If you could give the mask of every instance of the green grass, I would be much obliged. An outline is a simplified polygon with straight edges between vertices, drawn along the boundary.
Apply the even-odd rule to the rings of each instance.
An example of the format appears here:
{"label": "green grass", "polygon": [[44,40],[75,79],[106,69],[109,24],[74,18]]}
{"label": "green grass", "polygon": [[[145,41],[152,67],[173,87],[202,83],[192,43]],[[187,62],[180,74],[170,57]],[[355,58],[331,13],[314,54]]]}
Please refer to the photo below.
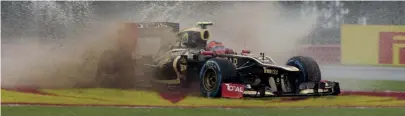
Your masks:
{"label": "green grass", "polygon": [[[337,106],[404,106],[405,100],[397,100],[393,98],[387,97],[356,96],[346,96],[328,97],[314,98],[292,102],[278,102],[281,100],[276,98],[258,99],[238,100],[240,99],[210,99],[190,96],[175,104],[173,104],[168,101],[161,98],[155,92],[137,91],[125,90],[107,89],[94,88],[90,89],[46,89],[42,91],[63,96],[56,96],[38,95],[27,93],[16,92],[4,90],[1,91],[2,95],[2,102],[15,103],[15,102],[36,103],[67,104],[92,104],[115,105],[131,105],[164,106],[241,106],[264,107],[302,107],[309,106],[314,107]],[[405,81],[389,81],[381,80],[377,81],[363,80],[345,80],[338,80],[341,84],[342,89],[347,90],[372,90],[383,91],[387,90],[398,91],[405,91]]]}
{"label": "green grass", "polygon": [[386,90],[395,91],[405,91],[405,81],[401,81],[383,80],[360,80],[342,79],[341,79],[330,80],[332,81],[336,81],[340,83],[341,89],[346,90],[353,90],[370,91],[388,91]]}
{"label": "green grass", "polygon": [[[346,106],[366,106],[370,107],[375,106],[405,106],[405,100],[398,100],[394,98],[388,97],[357,96],[333,96],[314,98],[309,98],[309,99],[291,102],[280,102],[280,99],[250,99],[246,100],[240,99],[227,99],[223,98],[217,99],[213,99],[190,96],[175,104],[170,103],[170,102],[159,97],[155,94],[157,93],[149,92],[121,90],[103,89],[84,89],[80,90],[76,89],[64,89],[60,90],[47,90],[45,91],[63,96],[56,96],[38,95],[27,93],[23,93],[4,90],[1,91],[2,95],[2,103],[37,103],[60,104],[87,104],[110,105],[119,105],[164,106],[193,106],[197,107],[206,106],[229,106],[227,107],[235,106],[258,107],[323,107]],[[97,94],[102,93],[104,94]]]}
{"label": "green grass", "polygon": [[101,107],[50,107],[28,106],[22,106],[12,107],[2,106],[2,115],[7,116],[191,116],[189,115],[196,116],[385,116],[405,116],[405,108],[364,108],[366,109],[358,108],[256,108],[234,109],[226,109],[204,108],[182,108],[184,109],[178,108],[123,108]]}
{"label": "green grass", "polygon": [[[388,97],[357,96],[335,96],[316,98],[311,98],[309,99],[291,102],[280,102],[281,99],[277,98],[267,98],[266,100],[260,99],[250,99],[246,98],[245,100],[237,99],[212,99],[190,96],[187,97],[183,100],[175,104],[161,98],[157,93],[144,91],[123,90],[92,88],[86,89],[45,89],[41,91],[59,95],[59,96],[38,95],[29,93],[24,93],[5,90],[1,91],[2,103],[38,103],[61,104],[88,104],[111,105],[130,105],[153,106],[232,106],[239,106],[262,107],[322,107],[345,106],[366,106],[370,107],[375,106],[404,106],[405,100],[398,100],[394,98]],[[405,91],[405,81],[377,81],[355,80],[338,80],[341,84],[343,90],[372,90],[383,91],[387,90],[400,91]]]}

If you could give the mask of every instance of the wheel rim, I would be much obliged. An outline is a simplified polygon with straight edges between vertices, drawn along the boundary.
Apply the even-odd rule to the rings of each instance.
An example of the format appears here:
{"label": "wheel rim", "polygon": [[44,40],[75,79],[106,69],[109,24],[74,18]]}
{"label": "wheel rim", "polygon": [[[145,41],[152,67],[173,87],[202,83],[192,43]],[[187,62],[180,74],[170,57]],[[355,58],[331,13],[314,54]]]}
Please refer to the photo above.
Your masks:
{"label": "wheel rim", "polygon": [[212,91],[217,85],[217,75],[215,71],[211,69],[207,69],[209,70],[206,70],[203,81],[203,85],[204,89],[208,91]]}
{"label": "wheel rim", "polygon": [[300,83],[303,82],[304,82],[308,79],[306,79],[305,71],[304,73],[305,69],[303,69],[303,68],[298,61],[291,61],[286,64],[297,68],[300,70],[299,73],[300,78],[298,79]]}

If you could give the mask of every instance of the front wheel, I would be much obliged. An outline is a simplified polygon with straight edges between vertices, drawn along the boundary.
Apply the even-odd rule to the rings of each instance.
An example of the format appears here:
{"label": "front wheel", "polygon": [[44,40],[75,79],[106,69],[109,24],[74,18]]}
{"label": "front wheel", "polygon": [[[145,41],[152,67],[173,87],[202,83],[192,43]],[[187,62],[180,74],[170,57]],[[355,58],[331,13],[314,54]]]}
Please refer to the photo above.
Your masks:
{"label": "front wheel", "polygon": [[308,82],[319,82],[321,79],[321,74],[320,69],[316,61],[310,57],[302,56],[296,56],[291,58],[287,61],[287,65],[292,66],[293,66],[299,69],[300,71],[298,78],[299,83]]}
{"label": "front wheel", "polygon": [[200,88],[201,94],[205,97],[221,97],[221,84],[230,80],[236,76],[236,68],[229,60],[217,58],[213,58],[209,60],[205,62],[205,63],[202,67],[200,73],[200,80],[201,78],[200,84]]}

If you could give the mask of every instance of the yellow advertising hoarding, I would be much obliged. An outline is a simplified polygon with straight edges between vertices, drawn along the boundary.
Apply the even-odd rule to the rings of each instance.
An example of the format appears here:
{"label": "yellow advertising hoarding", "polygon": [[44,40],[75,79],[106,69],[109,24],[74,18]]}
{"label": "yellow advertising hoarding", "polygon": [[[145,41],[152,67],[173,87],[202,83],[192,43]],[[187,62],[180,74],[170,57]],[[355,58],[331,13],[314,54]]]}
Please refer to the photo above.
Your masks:
{"label": "yellow advertising hoarding", "polygon": [[405,66],[405,25],[341,25],[341,64],[367,65],[378,65],[401,66]]}

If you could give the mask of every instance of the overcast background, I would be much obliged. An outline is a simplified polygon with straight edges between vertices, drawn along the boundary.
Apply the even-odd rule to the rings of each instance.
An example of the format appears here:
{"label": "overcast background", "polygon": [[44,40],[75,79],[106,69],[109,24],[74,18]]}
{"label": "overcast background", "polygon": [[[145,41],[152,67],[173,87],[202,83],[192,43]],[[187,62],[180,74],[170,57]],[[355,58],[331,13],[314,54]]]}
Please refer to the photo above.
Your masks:
{"label": "overcast background", "polygon": [[[214,13],[215,9],[234,3],[241,3],[239,2],[214,2],[216,1],[204,2],[193,1],[185,2],[152,2],[132,1],[126,2],[104,1],[95,2],[85,1],[64,2],[62,1],[45,2],[33,1],[25,1],[21,2],[15,1],[1,1],[1,20],[2,42],[8,43],[9,40],[28,36],[55,39],[63,39],[81,33],[85,33],[89,25],[94,24],[98,21],[109,19],[116,17],[123,12],[127,13],[126,17],[119,17],[139,21],[171,21],[183,23],[181,19],[176,17],[185,13],[190,13],[187,15],[195,17],[208,15]],[[401,1],[374,1],[364,2],[350,1],[340,2],[334,1],[330,2],[322,1],[317,2],[299,1],[285,1],[283,2],[278,2],[280,6],[294,12],[298,11],[302,12],[302,16],[309,12],[319,12],[318,20],[316,25],[316,29],[308,36],[308,43],[317,44],[323,44],[327,43],[334,44],[339,43],[339,24],[370,24],[401,25],[405,24],[405,2]],[[172,17],[156,18],[160,14],[155,12],[159,12],[159,8],[166,13]],[[144,10],[150,8],[151,12],[147,13],[143,12],[137,12],[140,8]],[[294,14],[291,18],[300,17]],[[261,3],[265,4],[271,2],[271,1]],[[186,10],[190,10],[190,12],[183,12]],[[288,13],[280,15],[290,15]]]}

